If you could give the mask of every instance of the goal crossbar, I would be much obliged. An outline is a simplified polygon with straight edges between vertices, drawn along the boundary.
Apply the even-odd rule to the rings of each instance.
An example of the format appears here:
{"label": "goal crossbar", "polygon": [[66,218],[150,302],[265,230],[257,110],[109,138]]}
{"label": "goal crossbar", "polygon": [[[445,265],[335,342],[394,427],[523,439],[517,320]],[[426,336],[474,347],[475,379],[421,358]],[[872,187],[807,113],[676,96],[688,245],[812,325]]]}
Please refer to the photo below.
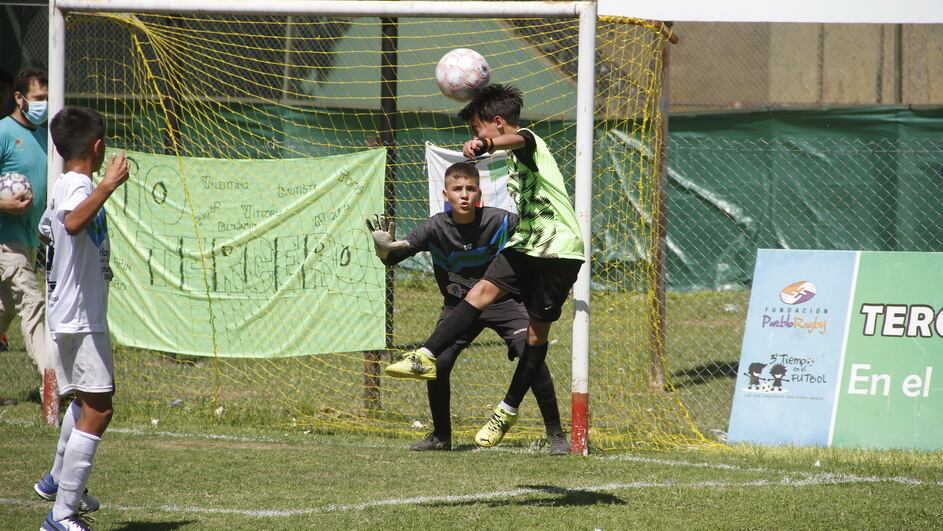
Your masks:
{"label": "goal crossbar", "polygon": [[64,11],[87,12],[189,13],[204,14],[285,15],[383,17],[449,17],[472,18],[517,17],[571,18],[577,17],[585,10],[596,5],[592,2],[536,2],[522,1],[500,2],[486,1],[450,2],[428,1],[386,1],[372,0],[352,2],[343,0],[323,1],[295,0],[273,0],[258,2],[244,0],[237,2],[219,2],[215,0],[163,0],[159,2],[148,0],[54,0],[51,4]]}

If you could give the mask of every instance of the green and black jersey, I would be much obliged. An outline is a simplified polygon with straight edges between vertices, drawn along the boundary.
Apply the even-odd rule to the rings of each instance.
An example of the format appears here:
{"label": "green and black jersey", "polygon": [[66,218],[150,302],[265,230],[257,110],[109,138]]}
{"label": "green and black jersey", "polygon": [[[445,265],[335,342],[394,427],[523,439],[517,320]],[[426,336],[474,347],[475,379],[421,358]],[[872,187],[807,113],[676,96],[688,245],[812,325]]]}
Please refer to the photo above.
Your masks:
{"label": "green and black jersey", "polygon": [[535,257],[548,258],[584,259],[584,245],[573,205],[564,185],[564,181],[553,156],[544,141],[527,129],[521,129],[516,132],[524,138],[525,146],[510,152],[508,159],[509,178],[507,188],[516,205],[519,217],[517,229],[506,246]]}

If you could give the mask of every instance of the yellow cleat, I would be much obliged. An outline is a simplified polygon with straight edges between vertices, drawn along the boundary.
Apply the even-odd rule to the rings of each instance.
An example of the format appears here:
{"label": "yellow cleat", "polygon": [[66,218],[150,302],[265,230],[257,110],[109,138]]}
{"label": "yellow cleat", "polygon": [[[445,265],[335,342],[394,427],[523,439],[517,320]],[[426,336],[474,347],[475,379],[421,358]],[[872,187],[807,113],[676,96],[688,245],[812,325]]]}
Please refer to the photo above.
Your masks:
{"label": "yellow cleat", "polygon": [[518,414],[508,412],[499,406],[495,408],[491,417],[482,429],[475,435],[475,442],[478,447],[493,447],[499,444],[509,429],[516,423]]}
{"label": "yellow cleat", "polygon": [[421,380],[436,380],[436,371],[435,358],[419,351],[413,351],[405,353],[402,359],[385,367],[385,372],[388,376],[396,378],[405,378]]}

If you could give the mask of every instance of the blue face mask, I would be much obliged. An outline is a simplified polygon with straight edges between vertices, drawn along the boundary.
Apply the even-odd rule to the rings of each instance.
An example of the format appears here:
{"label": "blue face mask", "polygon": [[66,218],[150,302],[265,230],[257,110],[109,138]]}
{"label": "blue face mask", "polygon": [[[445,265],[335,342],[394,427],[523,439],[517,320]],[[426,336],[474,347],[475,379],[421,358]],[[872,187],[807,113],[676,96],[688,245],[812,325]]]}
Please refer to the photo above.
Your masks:
{"label": "blue face mask", "polygon": [[48,107],[47,101],[32,101],[27,100],[28,107],[26,112],[24,113],[28,121],[34,125],[40,125],[47,121]]}

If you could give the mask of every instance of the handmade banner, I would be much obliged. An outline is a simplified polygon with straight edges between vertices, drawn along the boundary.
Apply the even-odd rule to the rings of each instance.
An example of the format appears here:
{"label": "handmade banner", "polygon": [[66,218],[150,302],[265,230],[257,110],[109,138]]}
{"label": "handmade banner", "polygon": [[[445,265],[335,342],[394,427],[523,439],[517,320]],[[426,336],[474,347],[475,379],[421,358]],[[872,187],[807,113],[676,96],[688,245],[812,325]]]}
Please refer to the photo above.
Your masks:
{"label": "handmade banner", "polygon": [[759,250],[758,254],[727,441],[778,444],[889,447],[932,449],[943,448],[943,380],[932,371],[943,362],[943,296],[936,288],[943,280],[943,255],[935,253],[884,253],[876,252]]}
{"label": "handmade banner", "polygon": [[384,148],[354,154],[311,159],[259,160],[227,160],[168,156],[129,152],[131,176],[106,205],[112,249],[111,265],[114,272],[109,301],[111,330],[120,345],[191,355],[260,358],[380,349],[384,347],[384,270],[375,257],[364,219],[383,210]]}

